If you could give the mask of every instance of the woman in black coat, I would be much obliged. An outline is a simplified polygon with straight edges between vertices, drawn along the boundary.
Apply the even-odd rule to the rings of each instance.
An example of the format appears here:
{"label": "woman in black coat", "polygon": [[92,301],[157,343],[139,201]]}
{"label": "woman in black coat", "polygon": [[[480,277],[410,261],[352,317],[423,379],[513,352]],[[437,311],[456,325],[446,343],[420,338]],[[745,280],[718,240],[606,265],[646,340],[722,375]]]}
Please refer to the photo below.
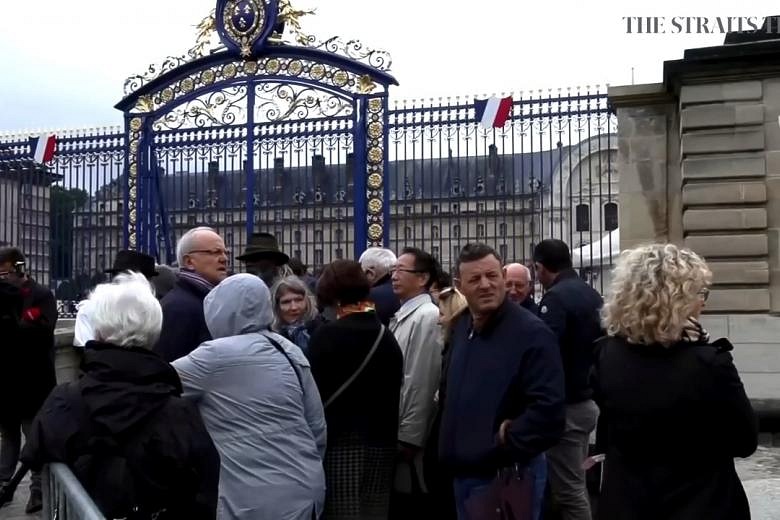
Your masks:
{"label": "woman in black coat", "polygon": [[599,519],[610,520],[746,520],[750,518],[748,501],[735,469],[733,458],[750,456],[757,448],[757,421],[730,354],[731,344],[725,339],[711,341],[697,320],[707,298],[711,274],[705,262],[693,252],[670,245],[652,245],[625,252],[616,266],[603,314],[608,336],[596,342],[596,359],[593,372],[594,396],[601,410],[598,446],[606,456],[602,489],[597,513]]}
{"label": "woman in black coat", "polygon": [[95,308],[92,322],[98,341],[88,341],[82,365],[83,375],[79,380],[55,387],[35,419],[22,456],[23,462],[35,470],[50,462],[60,462],[68,464],[106,518],[215,519],[220,461],[215,447],[195,406],[181,398],[181,383],[175,369],[150,349],[160,332],[162,311],[145,277],[140,274],[121,274],[111,283],[98,286],[89,298]]}
{"label": "woman in black coat", "polygon": [[320,326],[311,339],[308,354],[312,372],[324,404],[328,431],[328,444],[324,463],[327,483],[327,490],[324,520],[356,519],[367,520],[383,520],[387,519],[397,446],[400,392],[403,376],[403,357],[399,346],[392,333],[382,325],[368,298],[370,285],[359,264],[353,261],[339,260],[325,267],[317,286],[320,305],[336,306],[338,319]]}

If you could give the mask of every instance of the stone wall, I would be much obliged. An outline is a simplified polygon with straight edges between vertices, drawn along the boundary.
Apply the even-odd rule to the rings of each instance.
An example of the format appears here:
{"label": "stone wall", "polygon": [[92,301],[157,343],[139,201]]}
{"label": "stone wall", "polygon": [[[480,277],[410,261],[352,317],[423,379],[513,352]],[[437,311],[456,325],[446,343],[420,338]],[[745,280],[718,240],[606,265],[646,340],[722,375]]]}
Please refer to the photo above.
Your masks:
{"label": "stone wall", "polygon": [[681,158],[684,244],[707,258],[714,274],[714,286],[708,306],[710,311],[770,311],[768,226],[766,178],[766,134],[778,126],[777,118],[770,122],[765,121],[764,90],[761,80],[703,85],[681,85],[679,97],[681,140]]}
{"label": "stone wall", "polygon": [[777,317],[764,314],[758,315],[710,315],[703,317],[702,322],[713,338],[726,337],[734,344],[734,359],[747,392],[758,412],[765,413],[780,413],[779,399],[780,401],[780,346],[778,342],[780,338],[780,321]]}
{"label": "stone wall", "polygon": [[83,349],[73,347],[74,331],[73,324],[73,320],[60,320],[58,327],[55,331],[55,365],[57,384],[72,381],[78,378]]}

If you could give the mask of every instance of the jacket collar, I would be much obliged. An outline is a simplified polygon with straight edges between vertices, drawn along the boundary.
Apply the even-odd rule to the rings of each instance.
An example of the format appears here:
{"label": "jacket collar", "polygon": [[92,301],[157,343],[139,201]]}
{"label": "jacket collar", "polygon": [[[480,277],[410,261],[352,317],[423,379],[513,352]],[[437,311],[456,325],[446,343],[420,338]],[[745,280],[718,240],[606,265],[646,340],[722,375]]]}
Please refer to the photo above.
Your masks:
{"label": "jacket collar", "polygon": [[553,287],[561,281],[565,279],[575,278],[579,278],[579,274],[572,268],[561,271],[553,282],[547,289],[548,290]]}
{"label": "jacket collar", "polygon": [[426,292],[404,302],[395,316],[396,321],[398,322],[402,321],[414,312],[418,308],[424,304],[432,301],[430,294]]}
{"label": "jacket collar", "polygon": [[386,284],[390,284],[392,275],[388,273],[382,277],[375,282],[373,286],[374,287],[378,287]]}
{"label": "jacket collar", "polygon": [[515,305],[506,297],[503,302],[496,310],[493,314],[491,314],[483,326],[479,331],[475,330],[473,320],[473,316],[469,315],[468,334],[470,338],[476,335],[484,337],[489,336],[502,320],[510,305]]}

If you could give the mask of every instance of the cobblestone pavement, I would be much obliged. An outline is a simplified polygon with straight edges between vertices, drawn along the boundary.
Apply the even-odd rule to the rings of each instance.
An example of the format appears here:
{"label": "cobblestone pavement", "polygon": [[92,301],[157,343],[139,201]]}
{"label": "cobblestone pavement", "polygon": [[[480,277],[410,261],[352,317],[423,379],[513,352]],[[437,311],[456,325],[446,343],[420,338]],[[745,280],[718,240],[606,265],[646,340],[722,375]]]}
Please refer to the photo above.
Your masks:
{"label": "cobblestone pavement", "polygon": [[[752,520],[780,520],[780,447],[772,447],[760,446],[755,454],[747,459],[740,459],[736,461],[737,470],[742,481],[750,502]],[[29,476],[22,483],[16,493],[12,504],[0,509],[0,520],[37,520],[41,518],[39,514],[33,515],[25,515],[24,510],[28,497]]]}

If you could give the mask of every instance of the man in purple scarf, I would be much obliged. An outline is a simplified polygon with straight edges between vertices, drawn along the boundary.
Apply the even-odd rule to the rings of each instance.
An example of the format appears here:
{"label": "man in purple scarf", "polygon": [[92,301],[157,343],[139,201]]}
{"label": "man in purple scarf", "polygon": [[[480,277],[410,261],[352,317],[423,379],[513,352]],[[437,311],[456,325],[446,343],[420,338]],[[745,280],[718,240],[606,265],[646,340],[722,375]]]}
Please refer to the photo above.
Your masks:
{"label": "man in purple scarf", "polygon": [[188,354],[202,343],[211,339],[204,317],[203,300],[210,290],[228,275],[228,253],[223,240],[214,229],[206,227],[198,227],[188,231],[182,236],[177,245],[177,259],[180,270],[176,285],[161,301],[163,313],[163,322],[160,338],[154,350],[167,361],[171,362]]}

